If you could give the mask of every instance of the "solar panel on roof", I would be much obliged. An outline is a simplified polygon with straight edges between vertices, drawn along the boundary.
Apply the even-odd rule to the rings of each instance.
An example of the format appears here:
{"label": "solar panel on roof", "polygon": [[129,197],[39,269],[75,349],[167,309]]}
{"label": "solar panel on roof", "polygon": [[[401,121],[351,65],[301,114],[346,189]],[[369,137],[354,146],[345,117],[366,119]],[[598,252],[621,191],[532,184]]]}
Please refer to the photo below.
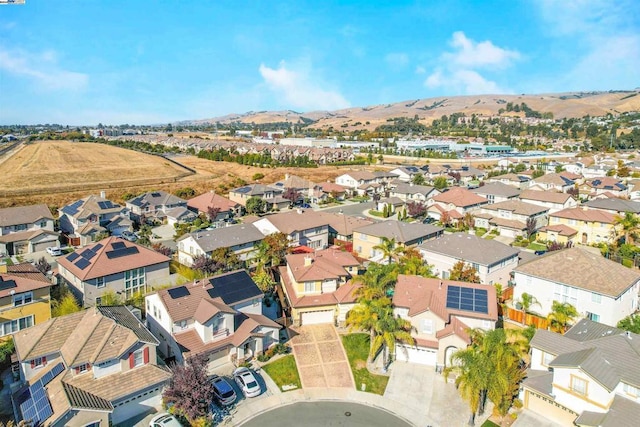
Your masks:
{"label": "solar panel on roof", "polygon": [[91,264],[87,259],[83,258],[82,258],[76,262],[75,265],[77,267],[82,270],[83,270]]}
{"label": "solar panel on roof", "polygon": [[470,311],[481,313],[488,313],[488,295],[486,289],[465,288],[457,286],[449,286],[447,290],[447,296],[446,307],[452,309]]}
{"label": "solar panel on roof", "polygon": [[85,249],[87,250],[83,251],[80,255],[84,258],[88,260],[89,260],[96,256],[97,255],[94,251],[90,249]]}
{"label": "solar panel on roof", "polygon": [[169,294],[172,299],[175,299],[190,295],[190,293],[186,286],[181,286],[176,288],[170,289],[168,291]]}
{"label": "solar panel on roof", "polygon": [[67,256],[66,259],[71,262],[72,262],[77,259],[77,258],[81,256],[77,252],[73,252]]}
{"label": "solar panel on roof", "polygon": [[39,400],[43,398],[46,398],[46,393],[44,389],[45,388],[39,387],[33,391],[32,394],[32,399],[35,401]]}
{"label": "solar panel on roof", "polygon": [[234,191],[238,193],[246,193],[250,192],[251,188],[249,187],[242,187],[235,190]]}
{"label": "solar panel on roof", "polygon": [[155,197],[161,197],[161,194],[157,192],[154,192],[150,194],[152,195],[150,196]]}
{"label": "solar panel on roof", "polygon": [[0,290],[4,290],[14,288],[18,286],[14,280],[3,280],[1,277],[0,279]]}
{"label": "solar panel on roof", "polygon": [[96,252],[102,248],[104,246],[100,243],[99,243],[93,247],[93,251]]}
{"label": "solar panel on roof", "polygon": [[45,396],[45,398],[40,400],[36,402],[35,407],[38,414],[39,421],[41,422],[45,420],[50,417],[53,413],[49,400]]}
{"label": "solar panel on roof", "polygon": [[63,207],[62,211],[67,214],[71,215],[75,215],[78,211],[80,206],[84,203],[83,200],[79,200],[67,206]]}
{"label": "solar panel on roof", "polygon": [[118,258],[135,254],[139,253],[138,248],[134,246],[132,247],[126,247],[119,249],[107,252],[106,251],[107,258],[111,259]]}
{"label": "solar panel on roof", "polygon": [[21,410],[24,420],[29,420],[33,424],[35,424],[37,420],[38,422],[37,415],[38,417],[35,407],[32,405],[27,406],[23,410],[21,406]]}
{"label": "solar panel on roof", "polygon": [[52,370],[50,370],[41,377],[40,382],[44,385],[48,384],[54,377],[54,375],[52,372]]}
{"label": "solar panel on roof", "polygon": [[115,242],[111,245],[113,249],[120,249],[125,247],[125,246],[124,242]]}

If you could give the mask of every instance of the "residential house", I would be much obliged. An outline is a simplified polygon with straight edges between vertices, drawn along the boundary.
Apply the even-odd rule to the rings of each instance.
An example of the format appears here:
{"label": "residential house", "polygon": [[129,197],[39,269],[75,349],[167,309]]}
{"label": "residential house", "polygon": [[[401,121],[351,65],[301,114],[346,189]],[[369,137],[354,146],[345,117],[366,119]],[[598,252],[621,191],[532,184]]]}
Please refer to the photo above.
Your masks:
{"label": "residential house", "polygon": [[116,293],[124,300],[131,298],[137,292],[145,293],[155,286],[169,283],[169,264],[170,258],[146,247],[115,237],[109,237],[58,259],[59,274],[64,280],[76,297],[84,306],[100,304],[103,294],[108,291]]}
{"label": "residential house", "polygon": [[[150,220],[156,222],[166,222],[168,213],[176,208],[187,208],[187,201],[164,191],[153,191],[141,195],[127,201],[125,206],[129,209],[131,218],[138,223],[142,223]],[[183,209],[171,212],[173,218],[177,218],[180,213],[184,213]]]}
{"label": "residential house", "polygon": [[291,201],[283,197],[284,190],[261,184],[251,184],[231,190],[229,193],[229,199],[233,202],[237,203],[246,208],[246,203],[250,198],[255,197],[259,198],[265,201],[266,205],[266,210],[277,209],[283,209],[287,207],[291,204]]}
{"label": "residential house", "polygon": [[317,215],[314,211],[310,210],[297,209],[292,211],[279,213],[263,217],[253,222],[253,225],[265,235],[281,232],[289,236],[290,246],[307,246],[314,249],[320,249],[328,247],[329,233],[328,223],[326,219],[323,215]]}
{"label": "residential house", "polygon": [[443,235],[443,228],[437,226],[419,223],[409,223],[393,220],[389,220],[360,227],[354,230],[354,251],[359,257],[378,262],[386,262],[383,252],[375,247],[384,243],[384,238],[395,241],[396,247],[414,247],[421,244],[426,241],[438,238]]}
{"label": "residential house", "polygon": [[163,388],[171,379],[171,372],[168,368],[158,366],[156,362],[156,348],[159,342],[125,306],[94,307],[68,315],[54,318],[13,335],[20,371],[20,380],[25,384],[12,397],[21,419],[30,420],[36,425],[75,427],[119,425],[134,425],[133,417],[141,417],[150,410],[161,405]]}
{"label": "residential house", "polygon": [[450,174],[455,175],[459,175],[459,184],[469,185],[477,183],[478,180],[483,178],[488,174],[483,170],[479,169],[472,166],[465,165],[458,168],[454,168],[450,169]]}
{"label": "residential house", "polygon": [[291,316],[295,325],[307,325],[324,323],[337,324],[344,324],[348,311],[356,304],[356,297],[354,293],[357,287],[350,282],[351,278],[359,274],[361,265],[352,254],[335,247],[308,254],[292,254],[286,256],[286,267],[280,267],[282,287],[291,308]]}
{"label": "residential house", "polygon": [[36,252],[43,251],[50,246],[59,246],[59,234],[54,231],[54,219],[48,207],[44,204],[36,205],[13,207],[0,209],[0,254],[13,255],[21,255]]}
{"label": "residential house", "polygon": [[450,271],[456,263],[461,261],[473,267],[477,272],[482,284],[492,284],[499,283],[506,286],[510,278],[510,273],[518,264],[518,258],[519,250],[494,240],[487,240],[468,233],[452,233],[422,244],[418,248],[424,259],[428,264],[433,266],[433,273],[444,279],[449,279]]}
{"label": "residential house", "polygon": [[602,199],[593,199],[582,204],[590,209],[596,209],[622,216],[627,212],[630,212],[636,214],[640,214],[640,201],[629,200],[616,198],[606,198]]}
{"label": "residential house", "polygon": [[426,206],[428,200],[433,197],[440,194],[440,192],[434,188],[429,186],[418,185],[403,183],[393,185],[390,191],[390,197],[396,197],[407,203],[412,202],[421,203]]}
{"label": "residential house", "polygon": [[581,196],[591,199],[598,195],[606,193],[610,193],[615,197],[629,197],[629,187],[621,180],[617,178],[604,176],[606,177],[587,179],[583,184],[579,186],[579,191]]}
{"label": "residential house", "polygon": [[615,169],[613,166],[602,164],[594,164],[583,168],[581,173],[586,179],[599,178],[606,177],[611,171]]}
{"label": "residential house", "polygon": [[616,325],[619,320],[635,312],[637,307],[640,273],[603,257],[599,252],[579,247],[550,252],[518,266],[514,271],[514,301],[519,300],[523,293],[533,295],[540,305],[531,309],[545,316],[552,312],[552,301],[567,302],[574,306],[580,315],[611,326]]}
{"label": "residential house", "polygon": [[335,183],[362,194],[366,192],[372,194],[375,192],[381,192],[386,184],[396,177],[397,179],[397,175],[384,172],[356,171],[352,171],[336,177]]}
{"label": "residential house", "polygon": [[614,224],[616,215],[601,210],[591,209],[586,206],[582,206],[563,210],[549,214],[549,225],[565,225],[577,231],[578,233],[578,243],[585,245],[597,244],[603,242],[609,242],[613,240]]}
{"label": "residential house", "polygon": [[349,243],[352,248],[354,229],[375,223],[372,220],[338,213],[331,213],[320,211],[313,213],[323,219],[328,225],[328,244],[330,245],[344,243]]}
{"label": "residential house", "polygon": [[178,257],[178,261],[182,264],[189,266],[193,264],[195,258],[199,256],[205,256],[210,257],[215,250],[222,248],[228,248],[237,255],[240,260],[245,261],[249,261],[253,259],[258,245],[265,237],[253,224],[239,224],[239,225],[217,228],[210,230],[201,230],[181,236],[177,241]]}
{"label": "residential house", "polygon": [[557,242],[569,247],[575,245],[578,241],[577,237],[578,235],[578,231],[564,224],[557,224],[555,225],[549,225],[541,227],[538,231],[536,238],[538,241],[547,242]]}
{"label": "residential house", "polygon": [[60,229],[71,246],[85,246],[93,242],[98,235],[106,233],[119,237],[123,231],[131,231],[133,227],[126,208],[107,199],[103,191],[99,196],[92,195],[73,202],[59,209],[59,223]]}
{"label": "residential house", "polygon": [[520,195],[521,191],[513,186],[498,182],[491,182],[471,190],[476,195],[486,198],[489,204],[502,202],[508,200],[516,198]]}
{"label": "residential house", "polygon": [[539,328],[531,341],[531,365],[526,378],[522,383],[520,396],[525,408],[556,423],[589,427],[612,427],[636,425],[640,415],[640,335],[624,331],[604,324],[582,319],[563,335]]}
{"label": "residential house", "polygon": [[331,197],[337,200],[344,200],[347,192],[347,188],[341,185],[334,183],[329,182],[325,182],[317,185],[317,189],[321,191]]}
{"label": "residential house", "polygon": [[521,201],[549,208],[549,213],[552,214],[558,211],[578,206],[578,201],[569,194],[565,193],[547,191],[525,190],[520,194],[519,198]]}
{"label": "residential house", "polygon": [[424,174],[418,167],[414,166],[405,166],[403,167],[399,167],[391,170],[390,173],[397,175],[397,179],[407,183],[412,181],[415,176],[419,174]]}
{"label": "residential house", "polygon": [[393,296],[394,314],[411,322],[413,329],[411,333],[416,345],[396,344],[395,355],[397,360],[432,366],[442,367],[451,365],[451,355],[458,350],[467,348],[470,343],[469,328],[493,330],[498,319],[498,308],[495,287],[476,284],[399,274]]}
{"label": "residential house", "polygon": [[50,288],[52,284],[51,280],[34,267],[31,263],[21,263],[9,266],[5,263],[0,262],[0,342],[5,337],[31,326],[45,322],[51,318],[50,299]]}
{"label": "residential house", "polygon": [[278,342],[280,325],[262,315],[262,302],[264,295],[245,270],[239,270],[204,279],[187,284],[162,290],[145,297],[148,328],[160,339],[159,352],[167,359],[182,363],[190,357],[197,355],[205,355],[208,359],[209,372],[224,365],[239,364],[262,353]]}
{"label": "residential house", "polygon": [[575,181],[568,178],[568,175],[564,175],[559,173],[548,173],[537,178],[534,178],[531,182],[530,187],[537,187],[544,191],[549,191],[566,192],[575,186]]}
{"label": "residential house", "polygon": [[[522,236],[527,237],[528,231],[536,231],[542,226],[547,225],[549,208],[516,200],[507,200],[507,201],[486,205],[481,209],[479,214],[475,214],[475,226],[484,228],[488,230],[497,230],[501,236],[512,237]],[[535,221],[533,230],[528,230],[528,221]]]}
{"label": "residential house", "polygon": [[488,200],[474,193],[467,189],[460,187],[454,187],[449,190],[437,195],[432,198],[433,204],[427,208],[427,215],[437,220],[441,220],[444,214],[448,215],[450,219],[455,222],[461,220],[466,214],[479,209],[483,206],[488,204]]}
{"label": "residential house", "polygon": [[498,182],[512,186],[518,189],[523,190],[527,189],[531,184],[531,177],[523,174],[508,173],[500,175],[487,178],[483,181],[487,183]]}

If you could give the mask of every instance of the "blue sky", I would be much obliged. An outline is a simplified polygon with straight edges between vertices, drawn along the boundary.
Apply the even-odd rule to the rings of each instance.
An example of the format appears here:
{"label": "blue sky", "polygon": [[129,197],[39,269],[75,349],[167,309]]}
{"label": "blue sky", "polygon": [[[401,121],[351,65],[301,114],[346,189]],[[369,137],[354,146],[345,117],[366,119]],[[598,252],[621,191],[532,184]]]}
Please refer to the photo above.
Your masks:
{"label": "blue sky", "polygon": [[26,5],[0,6],[0,124],[145,124],[204,118],[249,111],[292,109],[296,111],[328,110],[430,97],[490,93],[541,93],[586,90],[632,89],[640,85],[640,2],[597,0],[569,1],[373,1],[269,1],[26,0]]}

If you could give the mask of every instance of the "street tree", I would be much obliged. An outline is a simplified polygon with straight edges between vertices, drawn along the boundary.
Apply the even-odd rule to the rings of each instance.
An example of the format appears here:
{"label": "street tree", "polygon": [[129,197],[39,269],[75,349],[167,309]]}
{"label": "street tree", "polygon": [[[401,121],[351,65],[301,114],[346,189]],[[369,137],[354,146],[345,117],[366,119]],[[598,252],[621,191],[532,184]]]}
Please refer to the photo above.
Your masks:
{"label": "street tree", "polygon": [[188,358],[184,365],[174,364],[171,368],[173,374],[168,386],[165,389],[163,393],[163,400],[165,404],[171,404],[192,423],[199,418],[207,416],[208,410],[208,404],[213,401],[214,395],[213,383],[209,379],[207,371],[207,366],[208,358],[204,353]]}
{"label": "street tree", "polygon": [[465,263],[462,259],[453,265],[450,271],[450,280],[474,283],[480,283],[480,278],[476,269],[472,265]]}
{"label": "street tree", "polygon": [[247,200],[245,208],[249,214],[257,214],[264,213],[266,205],[266,202],[261,198],[253,196]]}

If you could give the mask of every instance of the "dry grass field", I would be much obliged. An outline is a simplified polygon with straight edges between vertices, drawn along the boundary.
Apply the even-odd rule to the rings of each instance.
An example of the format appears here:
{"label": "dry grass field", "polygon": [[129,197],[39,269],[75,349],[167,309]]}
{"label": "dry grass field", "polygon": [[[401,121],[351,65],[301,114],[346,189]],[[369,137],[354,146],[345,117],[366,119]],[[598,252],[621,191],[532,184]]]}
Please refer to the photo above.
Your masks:
{"label": "dry grass field", "polygon": [[[212,190],[224,194],[242,182],[253,183],[257,182],[270,183],[284,178],[285,174],[294,174],[316,182],[321,182],[331,179],[354,167],[340,167],[330,166],[315,168],[261,168],[223,162],[215,162],[191,156],[181,156],[174,158],[177,162],[195,170],[195,175],[163,158],[102,144],[76,143],[61,141],[42,141],[25,146],[8,154],[0,159],[0,207],[44,203],[55,209],[70,202],[104,190],[108,198],[121,203],[125,193],[139,194],[150,190],[164,190],[170,192],[186,187],[193,188],[197,194]],[[257,181],[252,178],[259,173],[265,177]]]}

